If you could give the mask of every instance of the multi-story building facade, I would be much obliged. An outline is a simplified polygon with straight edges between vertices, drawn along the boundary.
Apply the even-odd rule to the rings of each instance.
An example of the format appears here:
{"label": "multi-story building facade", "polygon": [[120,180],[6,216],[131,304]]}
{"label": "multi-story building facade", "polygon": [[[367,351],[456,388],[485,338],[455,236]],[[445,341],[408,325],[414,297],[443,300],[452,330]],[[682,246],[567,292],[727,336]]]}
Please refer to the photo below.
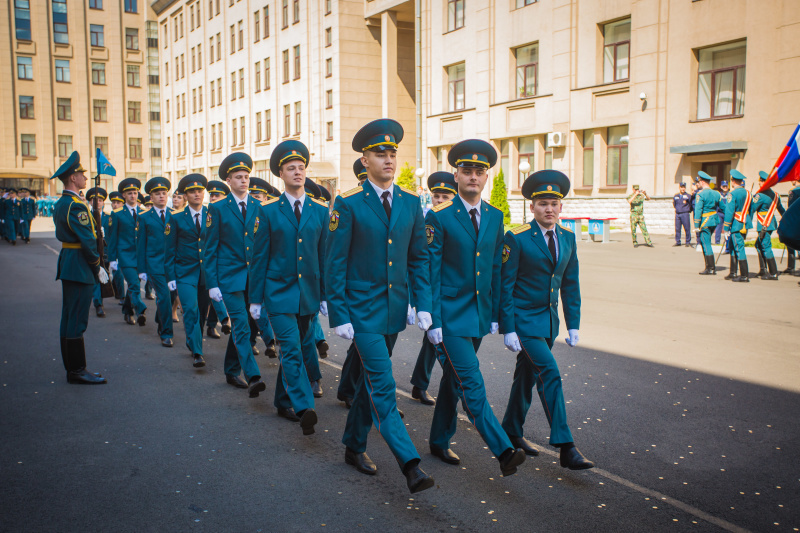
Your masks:
{"label": "multi-story building facade", "polygon": [[60,192],[61,182],[47,180],[73,150],[79,151],[83,165],[94,174],[96,167],[95,148],[101,148],[117,170],[117,177],[102,176],[102,185],[111,191],[124,176],[146,177],[160,173],[160,127],[156,38],[153,33],[154,17],[145,0],[53,0],[46,2],[11,0],[0,7],[0,41],[11,46],[0,54],[0,68],[8,74],[0,84],[0,103],[3,107],[3,129],[0,133],[0,186],[29,187],[41,195]]}

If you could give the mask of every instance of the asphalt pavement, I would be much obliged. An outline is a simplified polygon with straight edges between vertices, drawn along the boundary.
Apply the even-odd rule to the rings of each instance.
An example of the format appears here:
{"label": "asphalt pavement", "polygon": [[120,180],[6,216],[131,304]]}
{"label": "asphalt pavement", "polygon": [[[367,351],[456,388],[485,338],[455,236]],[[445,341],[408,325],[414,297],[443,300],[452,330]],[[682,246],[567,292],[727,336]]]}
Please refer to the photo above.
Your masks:
{"label": "asphalt pavement", "polygon": [[[399,407],[405,411],[407,428],[423,459],[421,466],[436,478],[435,488],[410,496],[395,460],[377,431],[371,432],[368,452],[379,468],[378,476],[365,476],[344,464],[341,436],[348,410],[334,397],[347,344],[324,326],[332,350],[322,366],[324,397],[316,402],[320,421],[315,435],[304,438],[298,425],[277,417],[272,401],[277,365],[262,355],[257,358],[269,388],[257,400],[225,383],[222,364],[226,339],[205,341],[207,368],[194,369],[184,343],[183,324],[175,324],[175,348],[161,348],[153,322],[154,302],[148,301],[150,321],[144,328],[124,324],[117,302],[106,300],[106,319],[91,315],[86,341],[89,368],[109,378],[106,386],[67,385],[59,353],[60,283],[54,281],[58,244],[49,233],[38,233],[28,245],[0,243],[2,341],[0,349],[0,525],[2,531],[478,531],[798,531],[800,527],[800,424],[800,367],[797,350],[799,277],[737,284],[698,275],[703,257],[690,248],[672,248],[669,237],[654,236],[656,247],[632,249],[628,236],[615,233],[612,244],[579,243],[583,303],[580,344],[571,349],[560,339],[553,349],[562,371],[569,421],[579,448],[598,468],[578,473],[560,468],[555,450],[547,445],[548,427],[540,405],[531,406],[525,433],[543,452],[527,460],[513,477],[502,478],[498,463],[470,423],[461,420],[451,448],[463,459],[460,466],[448,466],[429,455],[427,441],[433,410],[410,399],[410,377],[423,334],[413,325],[400,334],[393,360]],[[502,419],[516,359],[496,335],[485,338],[478,355],[495,415]],[[436,367],[430,391],[435,397],[441,372]]]}

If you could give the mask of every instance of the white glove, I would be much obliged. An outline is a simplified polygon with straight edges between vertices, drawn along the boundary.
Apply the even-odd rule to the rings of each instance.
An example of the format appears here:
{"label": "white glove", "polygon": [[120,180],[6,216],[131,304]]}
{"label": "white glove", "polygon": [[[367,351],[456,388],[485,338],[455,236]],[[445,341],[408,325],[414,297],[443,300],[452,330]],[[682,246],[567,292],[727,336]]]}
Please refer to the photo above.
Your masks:
{"label": "white glove", "polygon": [[517,335],[515,332],[511,332],[504,335],[504,343],[507,348],[512,351],[517,352],[522,350],[521,344]]}
{"label": "white glove", "polygon": [[410,325],[414,325],[416,322],[415,312],[413,308],[409,305],[408,307],[407,314],[407,324]]}
{"label": "white glove", "polygon": [[109,266],[111,271],[116,271],[118,268],[118,262],[116,261],[111,261]]}
{"label": "white glove", "polygon": [[140,273],[138,276],[141,281],[147,281],[147,277],[146,273]]}
{"label": "white glove", "polygon": [[209,289],[209,297],[213,300],[217,302],[221,302],[223,299],[222,294],[219,288],[211,288],[213,289]]}
{"label": "white glove", "polygon": [[431,327],[432,323],[432,318],[430,313],[425,311],[421,311],[417,313],[418,328],[423,331],[427,331]]}
{"label": "white glove", "polygon": [[497,334],[499,331],[499,324],[495,322],[492,322],[490,328],[490,334]]}
{"label": "white glove", "polygon": [[347,323],[336,327],[335,330],[336,335],[346,340],[352,340],[354,337],[354,331],[351,323]]}
{"label": "white glove", "polygon": [[169,281],[168,284],[168,288],[170,291],[174,291],[178,288],[177,287],[176,281]]}
{"label": "white glove", "polygon": [[251,303],[249,307],[249,311],[251,316],[254,320],[259,320],[261,315],[261,311],[262,305],[260,304]]}
{"label": "white glove", "polygon": [[432,344],[437,345],[443,342],[442,328],[435,328],[427,330],[427,335],[428,339]]}
{"label": "white glove", "polygon": [[25,221],[22,219],[20,219],[20,223],[23,223]]}
{"label": "white glove", "polygon": [[104,227],[102,225],[100,226],[101,234],[104,238],[105,236]]}
{"label": "white glove", "polygon": [[725,239],[729,239],[731,235],[731,232],[729,231],[724,231],[724,235]]}
{"label": "white glove", "polygon": [[99,267],[98,278],[101,284],[104,284],[108,283],[109,279],[109,275],[107,271],[102,267]]}
{"label": "white glove", "polygon": [[327,301],[323,301],[321,302],[320,303],[320,312],[323,316],[327,317],[328,315]]}
{"label": "white glove", "polygon": [[576,346],[579,340],[578,329],[569,329],[568,332],[569,337],[565,338],[565,342],[571,347]]}

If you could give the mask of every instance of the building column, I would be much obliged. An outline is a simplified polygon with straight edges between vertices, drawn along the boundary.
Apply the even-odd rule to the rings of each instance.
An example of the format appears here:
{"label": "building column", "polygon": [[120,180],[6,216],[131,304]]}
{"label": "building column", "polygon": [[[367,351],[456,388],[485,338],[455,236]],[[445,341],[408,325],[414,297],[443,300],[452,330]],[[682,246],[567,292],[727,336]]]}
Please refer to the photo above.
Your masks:
{"label": "building column", "polygon": [[395,118],[397,114],[397,33],[397,14],[392,11],[381,12],[381,78],[382,92],[381,96],[382,108],[382,116],[388,118]]}

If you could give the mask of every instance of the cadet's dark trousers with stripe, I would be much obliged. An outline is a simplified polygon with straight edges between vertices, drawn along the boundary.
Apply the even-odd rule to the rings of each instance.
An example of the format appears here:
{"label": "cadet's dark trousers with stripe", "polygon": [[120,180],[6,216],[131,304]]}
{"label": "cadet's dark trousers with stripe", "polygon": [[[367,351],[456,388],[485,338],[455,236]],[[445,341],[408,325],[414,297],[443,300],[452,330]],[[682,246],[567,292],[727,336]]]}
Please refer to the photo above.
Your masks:
{"label": "cadet's dark trousers with stripe", "polygon": [[62,311],[60,327],[60,337],[65,338],[73,339],[82,337],[88,325],[88,320],[93,294],[94,285],[65,280],[62,280]]}
{"label": "cadet's dark trousers with stripe", "polygon": [[176,280],[177,290],[183,310],[183,318],[187,349],[193,354],[203,355],[203,328],[205,321],[205,317],[208,312],[210,299],[208,296],[208,292],[204,285],[200,284],[196,286]]}
{"label": "cadet's dark trousers with stripe", "polygon": [[553,446],[573,442],[573,438],[567,423],[566,411],[559,368],[551,351],[553,340],[539,337],[527,337],[520,335],[519,338],[523,349],[517,356],[517,361],[510,395],[502,425],[509,437],[522,437],[525,418],[532,402],[532,389],[536,387],[549,424],[551,428],[549,443]]}
{"label": "cadet's dark trousers with stripe", "polygon": [[356,387],[361,375],[361,366],[359,362],[354,343],[352,342],[348,348],[345,360],[341,371],[340,382],[337,393],[338,397],[354,398]]}
{"label": "cadet's dark trousers with stripe", "polygon": [[154,289],[156,297],[156,306],[157,310],[155,320],[158,326],[158,331],[159,335],[162,340],[173,337],[172,306],[172,302],[171,293],[167,285],[166,275],[161,274],[148,274],[148,280],[152,285]]}
{"label": "cadet's dark trousers with stripe", "polygon": [[366,333],[356,333],[354,341],[356,356],[362,367],[362,375],[357,384],[352,407],[349,411],[342,443],[359,454],[366,451],[367,437],[373,423],[383,437],[402,468],[408,462],[420,458],[410,438],[397,409],[396,396],[396,384],[392,374],[391,353],[398,334],[387,335]]}
{"label": "cadet's dark trousers with stripe", "polygon": [[251,329],[249,321],[248,303],[246,299],[247,290],[230,293],[223,293],[223,300],[231,321],[232,332],[229,338],[228,348],[225,355],[224,370],[226,375],[238,376],[242,370],[248,382],[255,377],[260,377],[260,370],[256,362],[252,351],[251,336]]}
{"label": "cadet's dark trousers with stripe", "polygon": [[224,302],[217,302],[211,299],[211,307],[208,312],[207,326],[211,328],[215,328],[219,321],[226,320],[224,319],[228,318],[227,310],[225,307]]}
{"label": "cadet's dark trousers with stripe", "polygon": [[495,456],[499,457],[503,452],[513,447],[511,441],[493,412],[487,398],[484,381],[480,371],[477,353],[482,339],[465,337],[443,336],[443,342],[438,347],[438,357],[443,369],[443,375],[441,380],[431,428],[430,444],[442,449],[448,449],[457,426],[457,406],[459,397],[468,417]]}
{"label": "cadet's dark trousers with stripe", "polygon": [[28,220],[23,220],[19,224],[19,229],[21,236],[24,240],[28,240],[30,237],[30,226],[31,222]]}
{"label": "cadet's dark trousers with stripe", "polygon": [[145,312],[147,308],[141,298],[141,284],[138,275],[137,269],[132,267],[120,267],[123,277],[128,286],[124,303],[121,309],[123,313],[139,315]]}
{"label": "cadet's dark trousers with stripe", "polygon": [[279,409],[293,407],[296,413],[309,408],[314,408],[314,400],[304,361],[303,346],[303,341],[308,335],[308,331],[311,315],[277,314],[269,313],[268,320],[274,332],[276,341],[280,344],[279,359],[280,365],[275,388],[274,406]]}
{"label": "cadet's dark trousers with stripe", "polygon": [[428,339],[426,333],[423,333],[423,339],[411,380],[412,385],[422,390],[427,390],[429,386],[433,367],[437,358],[437,349]]}
{"label": "cadet's dark trousers with stripe", "polygon": [[321,373],[318,353],[316,349],[316,336],[313,327],[315,320],[318,325],[318,313],[310,316],[310,318],[306,334],[302,338],[302,345],[303,359],[308,377],[311,382],[317,381],[321,379]]}

